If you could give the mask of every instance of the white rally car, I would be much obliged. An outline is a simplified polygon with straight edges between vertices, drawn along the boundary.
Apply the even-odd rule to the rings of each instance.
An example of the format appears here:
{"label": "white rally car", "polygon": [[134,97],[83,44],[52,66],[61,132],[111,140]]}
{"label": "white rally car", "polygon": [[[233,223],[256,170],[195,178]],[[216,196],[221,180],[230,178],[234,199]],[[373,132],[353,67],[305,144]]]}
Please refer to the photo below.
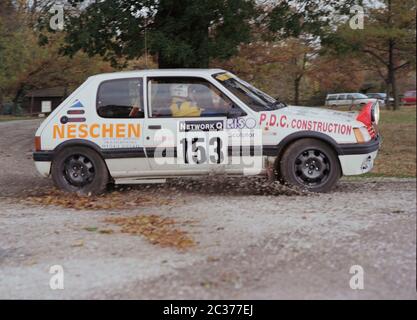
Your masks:
{"label": "white rally car", "polygon": [[173,70],[150,70],[102,74],[90,77],[51,113],[36,132],[34,159],[38,171],[44,176],[50,176],[58,187],[69,192],[86,193],[102,193],[109,183],[123,184],[164,182],[168,178],[215,174],[238,175],[268,175],[292,185],[318,192],[329,191],[342,175],[357,175],[371,171],[380,143],[380,138],[377,129],[379,118],[379,107],[377,102],[369,102],[361,112],[345,112],[316,108],[289,106],[273,98],[228,72],[215,69],[178,69]]}

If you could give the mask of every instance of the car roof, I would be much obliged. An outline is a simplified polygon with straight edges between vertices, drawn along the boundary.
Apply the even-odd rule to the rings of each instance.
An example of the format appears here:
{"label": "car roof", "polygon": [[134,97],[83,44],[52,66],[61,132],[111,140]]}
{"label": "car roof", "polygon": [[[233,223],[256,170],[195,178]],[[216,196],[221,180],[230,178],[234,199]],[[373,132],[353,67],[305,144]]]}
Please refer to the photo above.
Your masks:
{"label": "car roof", "polygon": [[223,73],[228,71],[221,69],[147,69],[143,70],[137,70],[117,72],[107,73],[98,74],[90,77],[90,79],[96,79],[101,80],[122,78],[124,77],[128,78],[132,77],[155,76],[203,76],[210,76],[217,73]]}
{"label": "car roof", "polygon": [[363,94],[359,92],[351,92],[349,93],[332,93],[327,95],[341,95],[356,94]]}

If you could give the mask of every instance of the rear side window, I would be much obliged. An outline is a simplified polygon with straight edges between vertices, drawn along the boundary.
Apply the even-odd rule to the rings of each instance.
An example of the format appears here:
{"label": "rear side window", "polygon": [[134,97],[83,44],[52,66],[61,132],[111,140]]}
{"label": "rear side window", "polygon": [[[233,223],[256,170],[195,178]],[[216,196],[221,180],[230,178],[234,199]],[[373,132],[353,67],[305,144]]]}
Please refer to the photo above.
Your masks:
{"label": "rear side window", "polygon": [[131,78],[127,79],[121,79],[105,81],[99,87],[97,97],[97,111],[99,115],[104,118],[144,118],[143,99],[143,80],[139,78]]}
{"label": "rear side window", "polygon": [[338,100],[345,100],[346,99],[346,95],[339,95],[338,98]]}
{"label": "rear side window", "polygon": [[338,95],[328,95],[327,100],[336,100],[337,96]]}

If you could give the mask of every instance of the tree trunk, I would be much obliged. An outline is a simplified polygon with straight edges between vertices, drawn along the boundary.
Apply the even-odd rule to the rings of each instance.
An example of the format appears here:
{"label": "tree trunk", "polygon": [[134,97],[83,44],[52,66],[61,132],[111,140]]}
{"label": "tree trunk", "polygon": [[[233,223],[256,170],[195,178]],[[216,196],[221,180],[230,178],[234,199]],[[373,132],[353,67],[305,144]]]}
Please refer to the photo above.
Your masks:
{"label": "tree trunk", "polygon": [[385,104],[386,109],[389,110],[391,109],[390,100],[389,101],[390,95],[390,84],[388,78],[386,81],[385,79],[386,86],[385,91],[386,95]]}
{"label": "tree trunk", "polygon": [[299,105],[300,87],[301,77],[296,77],[296,79],[294,81],[294,105]]}
{"label": "tree trunk", "polygon": [[389,82],[391,86],[392,94],[393,99],[394,97],[394,102],[393,109],[396,110],[399,108],[398,94],[397,90],[396,81],[395,67],[394,50],[394,44],[395,46],[394,40],[390,39],[389,42],[389,57],[388,66]]}
{"label": "tree trunk", "polygon": [[392,76],[391,82],[393,95],[394,100],[394,104],[393,108],[394,110],[398,110],[400,105],[399,103],[398,90],[397,92],[396,76],[395,71],[393,71]]}
{"label": "tree trunk", "polygon": [[3,88],[0,87],[0,114],[2,114],[3,108],[3,97],[4,93],[3,92]]}
{"label": "tree trunk", "polygon": [[17,109],[19,102],[23,96],[24,90],[24,84],[21,84],[16,92],[15,96],[13,100],[13,111],[12,111],[15,116],[17,113]]}

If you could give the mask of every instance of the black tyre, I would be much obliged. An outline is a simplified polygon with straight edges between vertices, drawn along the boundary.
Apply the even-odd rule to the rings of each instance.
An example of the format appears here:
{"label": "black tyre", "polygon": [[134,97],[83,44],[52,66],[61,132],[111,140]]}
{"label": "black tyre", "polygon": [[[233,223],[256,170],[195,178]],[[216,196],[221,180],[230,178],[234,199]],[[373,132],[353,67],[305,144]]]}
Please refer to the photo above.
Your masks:
{"label": "black tyre", "polygon": [[51,170],[52,174],[52,178],[56,186],[61,189],[68,192],[83,194],[100,194],[104,192],[109,181],[109,174],[105,162],[97,152],[87,147],[78,146],[76,147],[70,147],[59,152],[54,158]]}
{"label": "black tyre", "polygon": [[341,170],[339,161],[335,152],[330,146],[323,142],[315,139],[301,139],[290,145],[285,151],[280,161],[280,173],[283,179],[287,184],[314,192],[328,192],[337,182],[341,175]]}

